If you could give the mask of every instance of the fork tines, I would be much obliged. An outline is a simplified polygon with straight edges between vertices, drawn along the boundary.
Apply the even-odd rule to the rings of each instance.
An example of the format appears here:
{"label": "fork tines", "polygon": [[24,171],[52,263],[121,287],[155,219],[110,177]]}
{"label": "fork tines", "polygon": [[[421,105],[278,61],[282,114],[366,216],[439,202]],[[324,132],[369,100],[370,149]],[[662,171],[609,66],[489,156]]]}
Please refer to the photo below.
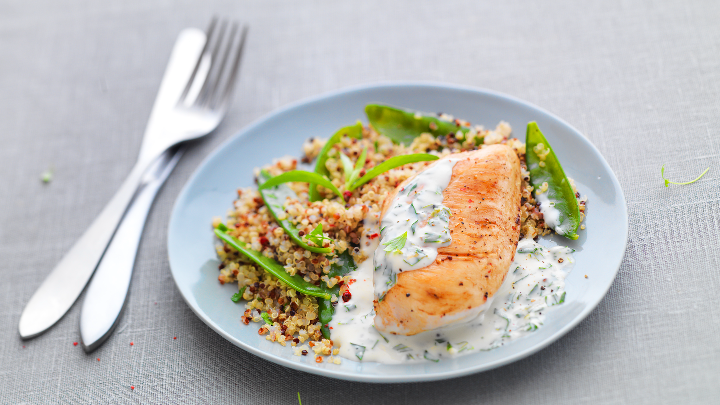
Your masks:
{"label": "fork tines", "polygon": [[180,98],[179,103],[190,106],[213,109],[224,109],[227,105],[237,78],[238,70],[247,33],[247,26],[235,22],[221,20],[214,16],[206,32],[206,42],[189,80]]}

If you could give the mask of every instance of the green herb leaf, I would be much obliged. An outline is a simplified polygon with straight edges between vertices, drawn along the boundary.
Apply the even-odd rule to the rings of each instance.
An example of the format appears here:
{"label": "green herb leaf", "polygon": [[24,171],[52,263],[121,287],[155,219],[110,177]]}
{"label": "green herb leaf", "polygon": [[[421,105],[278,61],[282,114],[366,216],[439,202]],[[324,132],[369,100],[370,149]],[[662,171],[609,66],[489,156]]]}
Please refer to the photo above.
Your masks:
{"label": "green herb leaf", "polygon": [[424,359],[435,362],[439,362],[439,359],[434,359],[430,357],[428,357],[429,354],[427,350],[425,350],[424,355]]}
{"label": "green herb leaf", "polygon": [[[315,168],[315,173],[328,177],[331,176],[326,166],[328,155],[333,146],[336,144],[346,135],[352,138],[358,139],[362,139],[363,125],[359,120],[355,125],[348,126],[340,129],[332,136],[327,141],[317,157]],[[317,185],[313,183],[310,183],[309,190],[309,200],[312,202],[323,200],[317,190]]]}
{"label": "green herb leaf", "polygon": [[507,323],[505,329],[507,331],[510,325],[510,321],[507,317],[503,316],[497,312],[497,307],[494,312],[494,314],[500,317],[505,320],[506,320]]}
{"label": "green herb leaf", "polygon": [[[357,267],[353,258],[349,250],[345,250],[343,253],[337,256],[337,262],[332,264],[328,273],[328,277],[334,277],[338,276],[342,277],[354,271]],[[322,325],[321,332],[326,339],[330,339],[330,331],[327,325],[332,319],[335,311],[335,306],[332,306],[331,297],[325,298],[318,298],[318,318]],[[340,290],[339,285],[327,290],[332,294],[338,296]]]}
{"label": "green herb leaf", "polygon": [[343,167],[344,175],[346,181],[344,187],[346,190],[351,191],[351,186],[357,179],[364,166],[368,150],[366,146],[362,152],[360,156],[353,167],[352,160],[340,151],[340,156]]}
{"label": "green herb leaf", "polygon": [[298,170],[292,170],[271,178],[263,184],[259,186],[260,190],[266,189],[288,182],[302,182],[315,183],[329,189],[344,201],[342,194],[333,183],[325,177],[319,174],[311,172]]}
{"label": "green herb leaf", "polygon": [[470,350],[468,349],[473,347],[472,346],[468,346],[468,342],[467,341],[463,341],[455,344],[459,348],[458,352],[462,352],[466,350]]}
{"label": "green herb leaf", "polygon": [[351,175],[345,186],[346,189],[348,189],[358,177],[364,166],[367,154],[368,149],[365,147],[356,163]]}
{"label": "green herb leaf", "polygon": [[236,303],[238,303],[243,297],[243,295],[246,289],[246,286],[243,286],[240,290],[231,297],[231,300]]}
{"label": "green herb leaf", "polygon": [[406,352],[411,351],[413,350],[409,347],[403,344],[399,344],[395,346],[394,345],[393,349],[399,352]]}
{"label": "green herb leaf", "polygon": [[399,236],[386,243],[382,244],[387,247],[383,248],[386,252],[390,252],[399,251],[405,246],[407,239],[407,231]]}
{"label": "green herb leaf", "polygon": [[669,180],[665,178],[664,173],[664,164],[661,169],[661,176],[663,179],[665,183],[665,187],[669,187],[669,184],[682,185],[692,184],[700,179],[709,171],[709,167],[704,170],[698,177],[693,180],[686,182],[674,182]]}
{"label": "green herb leaf", "polygon": [[265,256],[260,252],[248,248],[245,243],[232,236],[227,233],[228,229],[224,224],[220,224],[214,231],[217,236],[231,247],[244,255],[249,259],[272,275],[279,279],[290,287],[303,294],[318,297],[329,299],[331,298],[331,294],[327,289],[310,283],[304,280],[301,276],[297,275],[292,276],[288,274],[283,266],[273,259]]}
{"label": "green herb leaf", "polygon": [[300,394],[298,391],[298,399],[299,405],[302,405]]}
{"label": "green herb leaf", "polygon": [[382,105],[370,104],[365,107],[366,114],[370,123],[377,132],[388,137],[396,143],[403,144],[407,146],[411,144],[414,139],[424,133],[429,133],[436,137],[458,132],[466,132],[470,129],[466,127],[460,127],[453,122],[444,120],[434,115]]}
{"label": "green herb leaf", "polygon": [[406,260],[402,260],[406,263],[411,266],[413,266],[417,264],[425,258],[428,256],[421,250],[416,248],[416,250],[417,256],[413,257],[410,262]]}
{"label": "green herb leaf", "polygon": [[443,243],[441,234],[437,234],[425,233],[426,237],[422,240],[426,243]]}
{"label": "green herb leaf", "polygon": [[353,348],[355,352],[355,356],[360,360],[362,360],[363,359],[366,348],[365,346],[357,344],[351,343],[350,343]]}
{"label": "green herb leaf", "polygon": [[273,325],[273,323],[268,313],[267,312],[263,312],[262,314],[261,312],[261,317],[264,319],[265,323],[269,325]]}
{"label": "green herb leaf", "polygon": [[306,238],[314,243],[317,247],[322,247],[325,241],[334,241],[330,238],[324,236],[322,223],[319,223],[314,230],[307,234]]}
{"label": "green herb leaf", "polygon": [[372,179],[392,169],[411,163],[426,161],[433,161],[439,159],[439,157],[434,155],[420,153],[422,154],[414,154],[395,156],[374,167],[362,177],[354,182],[348,190],[351,191],[366,183]]}
{"label": "green herb leaf", "polygon": [[350,249],[347,249],[341,254],[337,256],[337,260],[334,264],[333,262],[328,273],[328,277],[332,278],[337,276],[342,277],[356,270],[357,266],[351,254],[350,253]]}
{"label": "green herb leaf", "polygon": [[535,287],[534,285],[533,287],[528,294],[529,295],[533,293],[537,287],[538,287],[539,283],[536,283]]}
{"label": "green herb leaf", "polygon": [[339,155],[340,155],[341,161],[343,168],[344,176],[347,184],[348,183],[349,183],[353,170],[354,167],[349,157],[344,154],[345,153],[340,152]]}

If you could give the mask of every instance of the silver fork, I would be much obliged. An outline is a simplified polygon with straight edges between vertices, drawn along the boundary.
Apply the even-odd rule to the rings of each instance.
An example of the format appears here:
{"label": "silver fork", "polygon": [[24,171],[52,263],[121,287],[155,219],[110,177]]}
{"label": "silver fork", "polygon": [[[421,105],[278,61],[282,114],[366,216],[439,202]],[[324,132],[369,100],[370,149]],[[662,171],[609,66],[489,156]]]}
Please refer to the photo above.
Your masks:
{"label": "silver fork", "polygon": [[213,18],[206,34],[196,29],[185,29],[179,36],[172,53],[148,122],[137,162],[124,183],[96,219],[45,279],[26,306],[20,318],[19,331],[22,338],[30,338],[39,335],[57,322],[69,309],[83,290],[103,255],[127,209],[135,196],[145,173],[165,152],[179,143],[205,136],[216,128],[225,115],[235,83],[247,31],[246,27]]}

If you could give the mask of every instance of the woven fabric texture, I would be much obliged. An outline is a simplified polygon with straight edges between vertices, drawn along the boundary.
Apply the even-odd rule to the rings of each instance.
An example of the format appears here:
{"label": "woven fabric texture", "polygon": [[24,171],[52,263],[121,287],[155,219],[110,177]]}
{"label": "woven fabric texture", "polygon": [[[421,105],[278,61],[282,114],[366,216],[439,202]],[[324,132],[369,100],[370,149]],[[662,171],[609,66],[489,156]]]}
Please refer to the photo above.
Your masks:
{"label": "woven fabric texture", "polygon": [[[716,182],[720,176],[720,2],[704,1],[475,1],[261,1],[237,0],[17,1],[0,1],[0,280],[0,403],[204,403],[293,404],[301,391],[303,404],[502,404],[517,403],[600,404],[717,403],[720,392],[720,311],[716,305],[720,282],[720,190]],[[166,246],[169,211],[182,186],[207,154],[242,127],[270,111],[297,100],[354,85],[395,80],[428,80],[488,88],[523,98],[558,115],[585,134],[601,151],[618,177],[627,198],[630,223],[629,243],[619,274],[600,306],[574,330],[536,355],[492,371],[437,383],[381,385],[345,382],[290,370],[256,357],[230,344],[196,317],[182,299],[170,275]],[[79,304],[75,305],[56,326],[38,338],[23,342],[16,331],[21,311],[39,284],[112,196],[134,164],[149,113],[172,46],[181,29],[191,26],[204,28],[213,14],[241,19],[251,26],[234,103],[219,131],[192,146],[158,196],[143,236],[127,307],[117,331],[97,352],[87,356],[78,344]],[[669,179],[692,179],[709,165],[710,172],[694,185],[665,188],[659,173],[664,163]],[[52,167],[54,180],[44,185],[39,174]]]}

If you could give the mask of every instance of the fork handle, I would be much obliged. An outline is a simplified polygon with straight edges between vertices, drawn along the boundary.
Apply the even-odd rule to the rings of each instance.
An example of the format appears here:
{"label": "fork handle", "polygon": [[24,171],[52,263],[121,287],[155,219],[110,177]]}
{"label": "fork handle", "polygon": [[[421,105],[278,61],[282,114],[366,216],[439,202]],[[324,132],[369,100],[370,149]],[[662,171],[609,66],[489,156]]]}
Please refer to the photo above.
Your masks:
{"label": "fork handle", "polygon": [[19,330],[21,337],[26,339],[38,335],[56,323],[70,308],[82,292],[93,273],[134,196],[141,182],[142,177],[152,160],[141,159],[136,164],[120,188],[100,214],[49,274],[34,294],[24,309],[19,322]]}

